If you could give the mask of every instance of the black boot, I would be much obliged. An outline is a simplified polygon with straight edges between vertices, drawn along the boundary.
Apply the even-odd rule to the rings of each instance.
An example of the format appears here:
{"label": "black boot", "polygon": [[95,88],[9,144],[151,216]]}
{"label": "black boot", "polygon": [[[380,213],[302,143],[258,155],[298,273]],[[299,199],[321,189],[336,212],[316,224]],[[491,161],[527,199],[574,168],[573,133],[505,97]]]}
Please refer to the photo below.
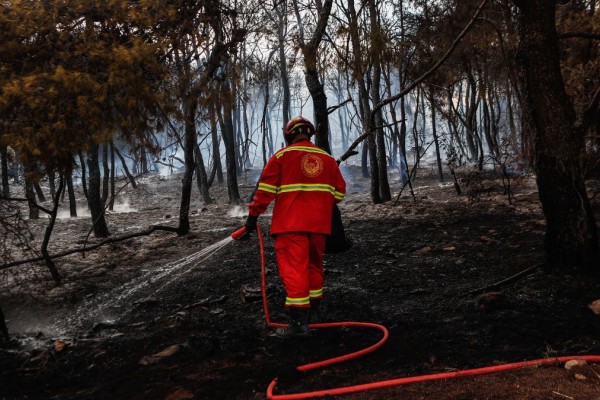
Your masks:
{"label": "black boot", "polygon": [[310,304],[309,323],[320,323],[322,322],[322,318],[320,310],[321,298],[313,298],[311,299],[310,300]]}
{"label": "black boot", "polygon": [[301,336],[307,336],[309,331],[308,327],[309,309],[305,308],[290,307],[288,311],[290,319],[287,327],[283,328],[277,328],[274,335],[280,338],[287,338]]}

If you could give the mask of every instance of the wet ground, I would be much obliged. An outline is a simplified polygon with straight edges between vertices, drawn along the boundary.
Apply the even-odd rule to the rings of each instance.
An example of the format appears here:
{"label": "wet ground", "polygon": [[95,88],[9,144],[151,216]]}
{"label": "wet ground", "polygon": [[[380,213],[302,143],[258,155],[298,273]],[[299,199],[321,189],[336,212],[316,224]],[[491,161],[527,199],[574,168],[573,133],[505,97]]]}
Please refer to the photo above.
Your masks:
{"label": "wet ground", "polygon": [[[391,337],[382,348],[359,359],[303,373],[295,371],[296,366],[355,351],[377,342],[382,334],[375,329],[347,327],[315,330],[309,337],[286,342],[269,336],[260,295],[260,260],[257,236],[245,241],[230,242],[227,235],[243,224],[245,210],[228,207],[223,187],[211,190],[217,203],[205,206],[195,198],[191,234],[180,238],[164,231],[87,252],[57,260],[64,282],[56,288],[43,266],[24,267],[3,276],[0,300],[15,340],[0,344],[0,399],[263,399],[270,381],[279,376],[276,393],[297,393],[433,373],[439,373],[563,355],[600,355],[600,318],[588,306],[600,297],[600,280],[549,275],[534,266],[541,265],[544,222],[531,176],[523,176],[512,183],[515,197],[510,205],[497,180],[479,182],[487,190],[458,196],[451,184],[423,178],[415,182],[415,198],[405,190],[399,200],[373,206],[368,198],[368,181],[346,171],[349,188],[346,201],[341,206],[346,231],[354,245],[348,252],[326,255],[324,321],[372,321],[388,327]],[[347,395],[351,399],[600,399],[600,364],[589,363],[567,371],[563,365],[535,367],[489,375],[407,385]],[[123,208],[107,216],[114,237],[141,230],[154,223],[176,225],[179,177],[145,179],[137,190],[123,190]],[[268,308],[274,321],[283,322],[283,292],[276,273],[272,240],[266,238]],[[89,228],[88,218],[60,219],[55,234],[54,250],[81,246]],[[527,269],[521,279],[487,288]],[[597,182],[590,182],[591,197],[598,203]],[[44,225],[33,222],[32,230],[38,237]],[[245,196],[252,190],[251,179],[241,189]],[[269,216],[260,218],[264,231],[269,229]]]}

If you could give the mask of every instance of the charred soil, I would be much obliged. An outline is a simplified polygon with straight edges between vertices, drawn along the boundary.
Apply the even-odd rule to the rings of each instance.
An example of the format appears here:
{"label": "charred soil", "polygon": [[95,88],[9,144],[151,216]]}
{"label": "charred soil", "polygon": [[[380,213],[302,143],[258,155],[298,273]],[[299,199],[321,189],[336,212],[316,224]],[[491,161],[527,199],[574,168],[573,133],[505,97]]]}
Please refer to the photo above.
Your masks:
{"label": "charred soil", "polygon": [[[480,180],[477,192],[458,196],[453,186],[423,177],[415,182],[413,198],[406,189],[398,199],[375,206],[368,197],[368,180],[345,170],[349,185],[347,199],[340,205],[346,233],[354,245],[347,252],[326,255],[323,321],[373,321],[389,328],[390,340],[379,350],[355,360],[301,374],[294,367],[358,350],[374,343],[382,336],[377,330],[348,327],[316,330],[305,338],[284,341],[270,337],[265,321],[260,294],[260,257],[256,233],[249,240],[229,242],[226,237],[244,223],[245,208],[228,206],[226,188],[211,188],[216,203],[205,205],[196,197],[191,215],[192,233],[182,236],[159,232],[56,260],[64,281],[56,287],[43,266],[17,267],[3,275],[1,302],[14,340],[0,343],[0,399],[263,399],[269,382],[279,376],[276,394],[296,393],[432,373],[453,371],[562,355],[600,354],[600,317],[588,306],[600,297],[600,279],[550,275],[541,267],[545,225],[533,178],[525,174],[512,184],[514,198],[510,204],[497,179]],[[521,369],[515,371],[414,384],[346,395],[347,399],[600,399],[600,365],[592,363],[568,370],[562,364]],[[155,223],[176,225],[180,183],[178,176],[146,178],[136,190],[129,188],[122,192],[129,209],[107,215],[113,237],[145,229]],[[283,290],[278,279],[272,239],[266,238],[267,286],[269,309],[273,321],[284,322]],[[83,245],[89,229],[89,217],[58,220],[52,247],[56,251]],[[599,184],[591,180],[590,195],[600,219]],[[29,221],[33,235],[41,238],[45,221]],[[250,176],[241,193],[248,197],[253,186]],[[266,233],[270,222],[268,214],[259,220]],[[515,280],[494,285],[523,271],[528,271]],[[88,244],[100,241],[91,237]]]}

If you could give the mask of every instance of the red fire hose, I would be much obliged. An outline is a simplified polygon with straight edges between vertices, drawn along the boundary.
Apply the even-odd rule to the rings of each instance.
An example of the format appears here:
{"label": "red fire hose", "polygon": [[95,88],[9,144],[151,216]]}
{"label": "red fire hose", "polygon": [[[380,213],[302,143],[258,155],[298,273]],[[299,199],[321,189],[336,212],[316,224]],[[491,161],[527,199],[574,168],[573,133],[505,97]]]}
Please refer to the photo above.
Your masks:
{"label": "red fire hose", "polygon": [[[267,398],[277,400],[296,400],[317,397],[347,394],[370,390],[421,382],[495,373],[528,367],[557,364],[573,360],[582,360],[592,362],[600,362],[600,355],[574,355],[539,359],[471,369],[400,378],[350,386],[308,392],[280,395],[272,394],[277,384],[277,377],[272,381],[267,389]],[[377,323],[355,322],[333,322],[329,323],[309,324],[310,328],[328,328],[352,326],[374,328],[380,330],[384,336],[376,343],[366,348],[349,354],[299,366],[295,368],[302,372],[349,360],[369,353],[381,347],[389,339],[389,333],[386,327]],[[268,307],[266,291],[266,264],[264,246],[264,241],[260,225],[256,225],[259,242],[261,269],[261,285],[263,308],[266,322],[269,327],[284,327],[288,324],[271,322]],[[244,226],[230,236],[236,240],[247,234]]]}

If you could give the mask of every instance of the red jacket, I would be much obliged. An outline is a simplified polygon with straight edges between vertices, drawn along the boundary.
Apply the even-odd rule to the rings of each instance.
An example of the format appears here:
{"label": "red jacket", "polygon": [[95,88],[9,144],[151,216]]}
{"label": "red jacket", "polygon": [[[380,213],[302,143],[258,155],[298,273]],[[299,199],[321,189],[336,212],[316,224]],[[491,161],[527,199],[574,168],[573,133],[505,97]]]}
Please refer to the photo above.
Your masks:
{"label": "red jacket", "polygon": [[345,183],[335,159],[325,151],[307,140],[298,142],[281,149],[270,158],[261,175],[258,187],[253,201],[249,206],[249,213],[254,216],[258,216],[266,210],[271,201],[275,199],[271,228],[271,235],[287,232],[309,232],[327,234],[331,234],[331,226],[333,205],[343,199],[345,194]]}

